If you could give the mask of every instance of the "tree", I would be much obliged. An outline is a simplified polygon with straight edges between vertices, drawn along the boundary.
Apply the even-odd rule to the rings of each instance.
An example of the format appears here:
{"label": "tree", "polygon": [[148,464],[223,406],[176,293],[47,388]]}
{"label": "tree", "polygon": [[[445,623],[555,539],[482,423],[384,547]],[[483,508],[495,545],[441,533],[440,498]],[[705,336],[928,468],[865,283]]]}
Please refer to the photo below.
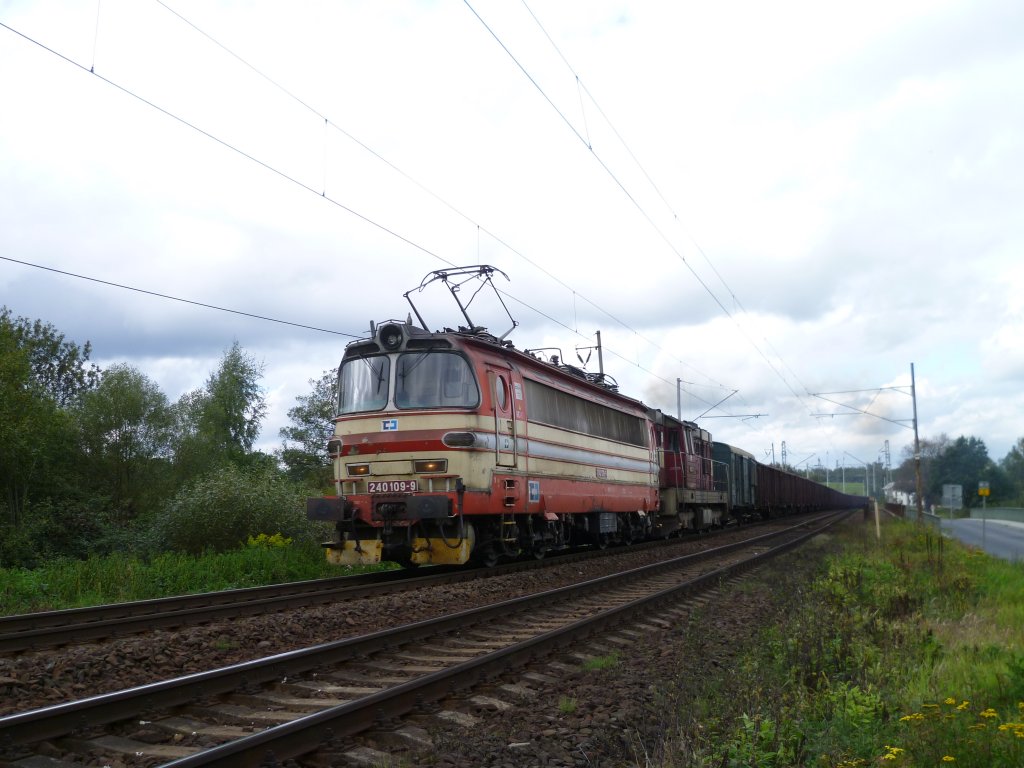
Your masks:
{"label": "tree", "polygon": [[989,457],[984,443],[980,438],[960,436],[943,450],[934,461],[929,492],[935,498],[941,496],[943,484],[954,484],[963,486],[963,494],[965,506],[981,505],[976,493],[979,480],[990,480],[993,473],[993,464]]}
{"label": "tree", "polygon": [[220,366],[206,383],[206,397],[201,420],[201,428],[214,444],[230,455],[243,455],[251,450],[261,428],[261,423],[266,414],[266,401],[259,384],[264,368],[263,363],[257,362],[243,352],[237,340],[223,356]]}
{"label": "tree", "polygon": [[[932,479],[934,463],[950,443],[950,439],[944,432],[934,438],[921,438],[919,442],[920,446],[923,501],[927,501],[934,483]],[[903,461],[893,474],[896,489],[902,492],[916,494],[916,477],[913,445],[907,445],[902,449]],[[941,481],[939,491],[941,496]]]}
{"label": "tree", "polygon": [[245,355],[237,341],[224,354],[217,370],[212,373],[203,388],[184,394],[173,409],[175,425],[175,462],[183,478],[187,479],[224,463],[244,463],[259,433],[266,410],[265,398],[259,384],[264,365]]}
{"label": "tree", "polygon": [[80,519],[67,508],[76,490],[75,478],[79,463],[72,419],[35,376],[30,351],[23,345],[23,338],[4,311],[0,316],[0,566],[32,566],[49,554],[63,554],[58,538],[63,532],[81,542]]}
{"label": "tree", "polygon": [[1024,437],[1020,437],[1000,463],[1001,467],[1005,473],[1009,487],[1008,492],[1018,504],[1024,504]]}
{"label": "tree", "polygon": [[88,363],[92,345],[87,341],[83,347],[65,339],[64,335],[51,324],[38,320],[31,321],[24,317],[12,318],[10,309],[4,306],[0,308],[0,328],[5,328],[13,337],[16,345],[25,351],[28,356],[33,381],[52,397],[58,406],[63,407],[73,402],[85,392],[98,385],[100,373],[98,366]]}
{"label": "tree", "polygon": [[68,459],[64,453],[68,422],[66,416],[43,390],[33,375],[32,360],[15,329],[0,316],[0,485],[9,523],[18,526],[34,491],[44,491],[53,484],[47,480],[52,475],[63,476],[59,465]]}
{"label": "tree", "polygon": [[140,498],[150,495],[163,473],[155,462],[169,455],[172,417],[168,400],[156,383],[134,368],[126,365],[117,365],[103,372],[98,387],[83,394],[78,411],[78,420],[82,443],[90,470],[90,476],[96,487],[109,493],[115,509],[123,516],[122,523],[140,511]]}
{"label": "tree", "polygon": [[287,412],[293,424],[281,428],[279,434],[284,441],[279,456],[293,480],[308,482],[318,487],[329,483],[331,476],[331,462],[327,452],[327,441],[333,433],[333,421],[337,408],[337,373],[327,369],[318,380],[310,379],[309,383],[314,388],[309,394],[297,397],[298,404]]}

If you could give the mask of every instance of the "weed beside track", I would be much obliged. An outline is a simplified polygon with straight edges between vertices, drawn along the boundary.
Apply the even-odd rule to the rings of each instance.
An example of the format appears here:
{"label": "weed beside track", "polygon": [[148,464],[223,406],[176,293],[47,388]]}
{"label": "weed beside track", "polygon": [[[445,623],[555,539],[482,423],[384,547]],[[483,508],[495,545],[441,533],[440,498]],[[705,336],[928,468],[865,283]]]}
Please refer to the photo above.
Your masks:
{"label": "weed beside track", "polygon": [[[692,695],[700,704],[681,716],[676,731],[666,738],[661,765],[766,766],[816,765],[825,768],[851,768],[870,765],[915,766],[953,765],[991,768],[1024,766],[1024,566],[994,559],[944,539],[932,530],[899,521],[884,525],[880,541],[869,528],[848,525],[834,545],[842,545],[826,557],[806,584],[789,586],[789,598],[777,603],[778,617],[747,642],[726,673],[701,678]],[[757,575],[730,590],[756,590]],[[777,570],[760,574],[780,586]]]}

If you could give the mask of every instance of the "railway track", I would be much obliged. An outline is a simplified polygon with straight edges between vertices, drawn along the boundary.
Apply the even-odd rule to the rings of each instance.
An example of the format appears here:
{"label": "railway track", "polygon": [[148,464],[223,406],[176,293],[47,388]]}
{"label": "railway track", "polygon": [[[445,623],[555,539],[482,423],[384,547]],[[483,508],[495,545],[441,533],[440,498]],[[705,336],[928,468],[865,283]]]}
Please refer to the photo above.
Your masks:
{"label": "railway track", "polygon": [[[603,556],[603,551],[585,550],[554,555],[545,561],[527,560],[504,564],[491,568],[468,568],[464,566],[439,566],[418,570],[396,570],[349,576],[88,607],[0,617],[0,655],[101,640],[161,629],[199,625],[220,619],[259,615],[278,611],[471,580],[485,576],[497,576],[544,567],[550,561],[563,563]],[[633,551],[665,545],[661,542],[646,542],[632,546]],[[729,528],[709,535],[736,530]]]}
{"label": "railway track", "polygon": [[0,718],[0,758],[17,767],[39,765],[40,756],[58,752],[65,763],[85,765],[96,759],[117,759],[127,766],[166,763],[177,768],[205,765],[252,765],[288,759],[326,748],[357,765],[356,748],[346,758],[346,740],[433,702],[581,640],[670,605],[789,550],[840,518],[833,516],[813,527],[805,523],[778,532],[582,583],[350,639],[298,650],[194,675]]}

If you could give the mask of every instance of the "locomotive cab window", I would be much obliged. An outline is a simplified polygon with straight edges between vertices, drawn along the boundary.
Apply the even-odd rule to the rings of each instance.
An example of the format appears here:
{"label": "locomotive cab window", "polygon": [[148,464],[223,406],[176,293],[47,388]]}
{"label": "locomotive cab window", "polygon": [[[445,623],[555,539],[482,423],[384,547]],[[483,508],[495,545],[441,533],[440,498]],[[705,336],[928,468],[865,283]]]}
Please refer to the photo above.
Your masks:
{"label": "locomotive cab window", "polygon": [[395,405],[402,409],[448,407],[474,407],[479,404],[479,391],[475,377],[467,360],[457,354],[432,351],[419,353],[406,353],[399,355],[396,362]]}
{"label": "locomotive cab window", "polygon": [[679,453],[679,432],[676,430],[672,430],[665,433],[666,441],[665,449],[675,453]]}
{"label": "locomotive cab window", "polygon": [[503,412],[506,410],[508,401],[508,387],[505,378],[500,375],[496,377],[494,385],[496,402],[498,409]]}
{"label": "locomotive cab window", "polygon": [[390,372],[390,359],[384,355],[351,359],[343,362],[339,374],[339,414],[344,414],[380,410],[386,407],[388,400]]}

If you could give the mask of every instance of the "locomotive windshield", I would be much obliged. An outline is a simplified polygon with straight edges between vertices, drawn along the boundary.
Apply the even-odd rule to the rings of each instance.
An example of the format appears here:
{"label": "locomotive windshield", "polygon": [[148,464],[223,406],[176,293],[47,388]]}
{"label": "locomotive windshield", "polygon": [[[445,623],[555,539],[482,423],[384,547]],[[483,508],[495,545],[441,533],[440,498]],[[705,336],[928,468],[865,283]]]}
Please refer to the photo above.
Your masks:
{"label": "locomotive windshield", "polygon": [[349,360],[343,363],[340,372],[339,415],[366,411],[380,410],[386,407],[388,401],[390,373],[390,359],[386,356],[376,356]]}
{"label": "locomotive windshield", "polygon": [[474,407],[479,403],[480,395],[474,375],[467,361],[458,354],[437,352],[403,353],[398,357],[396,371],[395,403],[398,408]]}
{"label": "locomotive windshield", "polygon": [[395,407],[403,409],[450,407],[476,407],[480,401],[480,393],[474,374],[467,360],[458,354],[433,351],[420,352],[407,352],[392,356],[379,355],[349,359],[343,362],[340,372],[340,390],[339,415],[382,410],[388,407],[389,400],[392,362],[395,369],[393,400]]}

